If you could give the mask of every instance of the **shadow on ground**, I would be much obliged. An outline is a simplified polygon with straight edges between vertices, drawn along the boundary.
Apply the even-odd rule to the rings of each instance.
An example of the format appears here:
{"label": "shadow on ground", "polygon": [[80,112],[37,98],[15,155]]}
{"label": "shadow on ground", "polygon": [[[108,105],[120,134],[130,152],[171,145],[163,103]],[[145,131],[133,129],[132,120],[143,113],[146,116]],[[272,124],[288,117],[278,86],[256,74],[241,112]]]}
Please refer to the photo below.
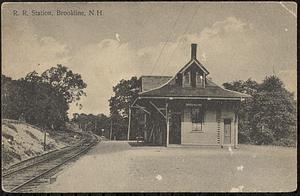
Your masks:
{"label": "shadow on ground", "polygon": [[147,147],[145,146],[149,147],[154,146],[163,147],[163,146],[156,144],[147,143],[143,142],[131,141],[133,142],[128,142],[128,144],[132,147]]}

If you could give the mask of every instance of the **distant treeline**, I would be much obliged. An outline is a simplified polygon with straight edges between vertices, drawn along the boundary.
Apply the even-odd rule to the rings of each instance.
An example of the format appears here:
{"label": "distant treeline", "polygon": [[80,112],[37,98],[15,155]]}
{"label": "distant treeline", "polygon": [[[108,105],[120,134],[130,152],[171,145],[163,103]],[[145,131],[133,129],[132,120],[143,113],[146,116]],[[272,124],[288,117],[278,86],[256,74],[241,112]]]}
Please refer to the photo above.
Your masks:
{"label": "distant treeline", "polygon": [[85,95],[83,89],[87,86],[84,82],[79,74],[74,73],[66,67],[61,65],[58,65],[45,71],[40,75],[34,71],[27,74],[26,77],[16,80],[14,80],[2,74],[1,77],[1,106],[2,118],[14,119],[19,120],[23,120],[33,125],[49,129],[59,129],[65,127],[65,123],[68,119],[67,113],[70,103],[80,100],[80,97]]}
{"label": "distant treeline", "polygon": [[105,138],[113,140],[123,140],[127,139],[128,121],[127,117],[123,119],[120,115],[115,115],[107,116],[104,114],[100,114],[96,115],[92,114],[88,114],[88,115],[83,113],[79,114],[78,113],[74,113],[71,122],[77,124],[80,129],[84,131],[90,131],[100,136],[105,136]]}
{"label": "distant treeline", "polygon": [[111,130],[110,122],[110,118],[103,114],[93,115],[95,114],[88,114],[88,115],[83,113],[79,114],[74,112],[73,117],[71,120],[71,123],[74,123],[78,125],[79,126],[77,127],[83,131],[90,131],[100,136],[104,136],[107,138],[113,137]]}

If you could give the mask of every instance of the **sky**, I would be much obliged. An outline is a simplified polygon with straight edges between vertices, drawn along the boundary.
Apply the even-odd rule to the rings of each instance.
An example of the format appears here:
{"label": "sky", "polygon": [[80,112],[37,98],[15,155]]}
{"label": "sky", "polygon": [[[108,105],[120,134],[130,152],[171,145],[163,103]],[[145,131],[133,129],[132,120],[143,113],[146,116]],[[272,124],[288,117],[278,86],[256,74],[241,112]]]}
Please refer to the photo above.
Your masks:
{"label": "sky", "polygon": [[[104,2],[99,3],[78,2],[74,3],[2,3],[2,73],[14,79],[19,79],[35,69],[39,74],[51,67],[61,64],[80,74],[87,85],[85,91],[88,95],[82,98],[80,102],[83,106],[81,110],[73,104],[68,113],[109,114],[109,105],[108,100],[113,94],[112,88],[122,79],[129,79],[133,76],[150,75],[167,75],[172,76],[190,60],[190,43],[198,43],[197,57],[210,73],[209,77],[218,84],[235,80],[246,80],[250,78],[260,82],[267,76],[274,74],[281,78],[288,90],[296,93],[297,87],[297,5],[293,2],[236,2],[232,3],[210,2],[126,2],[122,3]],[[87,16],[65,16],[57,15],[57,10],[66,12],[71,10],[85,12]],[[31,15],[35,11],[49,11],[54,15],[46,16]],[[88,16],[89,10],[101,10],[103,15],[95,16]],[[28,16],[22,14],[23,10],[27,11]],[[14,11],[18,11],[18,16],[14,15]]]}

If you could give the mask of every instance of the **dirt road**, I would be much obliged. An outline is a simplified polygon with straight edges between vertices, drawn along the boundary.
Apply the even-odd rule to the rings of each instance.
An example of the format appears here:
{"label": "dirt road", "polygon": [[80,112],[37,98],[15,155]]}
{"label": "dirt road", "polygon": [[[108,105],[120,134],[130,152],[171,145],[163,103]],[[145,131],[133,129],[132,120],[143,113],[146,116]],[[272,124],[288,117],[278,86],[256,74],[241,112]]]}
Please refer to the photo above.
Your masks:
{"label": "dirt road", "polygon": [[157,147],[132,147],[126,142],[112,142],[109,141],[100,143],[91,150],[84,156],[58,174],[54,183],[44,186],[42,191],[53,192],[136,192],[140,191],[171,192],[177,191],[184,192],[191,192],[195,191],[199,192],[260,191],[292,191],[296,189],[296,149],[292,148],[249,146],[242,146],[238,149],[231,152],[227,149],[198,147],[173,148]]}

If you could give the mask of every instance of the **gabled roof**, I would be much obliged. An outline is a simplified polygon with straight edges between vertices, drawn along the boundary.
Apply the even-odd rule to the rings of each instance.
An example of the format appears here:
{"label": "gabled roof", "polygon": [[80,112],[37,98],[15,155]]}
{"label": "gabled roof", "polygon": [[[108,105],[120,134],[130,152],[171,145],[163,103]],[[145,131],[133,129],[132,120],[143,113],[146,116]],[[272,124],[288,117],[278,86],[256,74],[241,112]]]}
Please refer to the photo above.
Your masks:
{"label": "gabled roof", "polygon": [[[173,77],[159,76],[147,76],[150,77],[145,80],[149,82],[149,81],[154,80],[150,83],[153,83],[152,88],[145,89],[138,94],[141,98],[145,97],[149,97],[163,98],[167,97],[180,98],[184,97],[191,98],[213,98],[232,99],[232,98],[236,99],[252,97],[246,94],[225,89],[219,86],[210,80],[206,78],[206,82],[205,87],[184,87],[180,85],[176,84],[175,79],[178,73],[182,73],[189,67],[195,64],[207,75],[209,74],[208,70],[196,59],[196,44],[192,44],[192,57],[190,61],[177,72]],[[158,81],[154,82],[157,78]]]}
{"label": "gabled roof", "polygon": [[180,69],[177,73],[181,73],[183,72],[190,66],[194,63],[207,75],[209,74],[208,70],[196,59],[191,59],[185,66]]}
{"label": "gabled roof", "polygon": [[160,98],[169,97],[188,97],[193,98],[191,97],[198,98],[225,98],[223,99],[230,98],[247,98],[252,96],[249,96],[249,95],[225,89],[221,87],[209,80],[207,80],[207,84],[205,88],[197,88],[187,87],[183,88],[182,86],[172,85],[167,84],[162,86],[162,87],[140,93],[140,97],[157,97],[155,98],[162,97]]}

